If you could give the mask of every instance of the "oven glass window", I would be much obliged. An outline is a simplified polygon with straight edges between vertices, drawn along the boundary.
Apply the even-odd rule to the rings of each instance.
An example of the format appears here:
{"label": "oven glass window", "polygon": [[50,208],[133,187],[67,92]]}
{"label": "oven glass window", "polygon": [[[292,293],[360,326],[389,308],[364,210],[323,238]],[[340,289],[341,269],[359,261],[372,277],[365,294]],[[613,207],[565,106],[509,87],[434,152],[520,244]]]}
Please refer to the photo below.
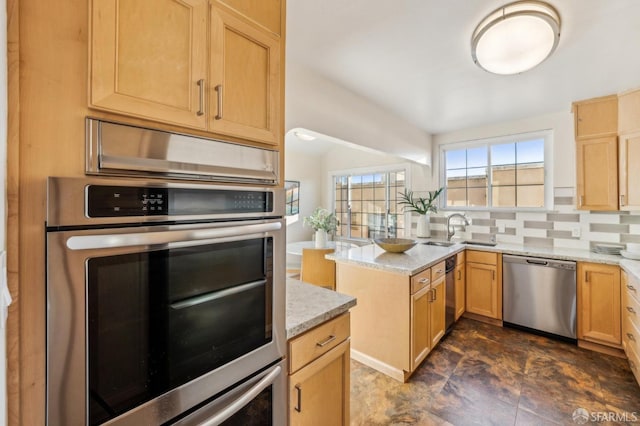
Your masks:
{"label": "oven glass window", "polygon": [[101,423],[210,371],[271,341],[272,313],[272,238],[247,240],[89,259],[88,266],[89,416],[91,425]]}

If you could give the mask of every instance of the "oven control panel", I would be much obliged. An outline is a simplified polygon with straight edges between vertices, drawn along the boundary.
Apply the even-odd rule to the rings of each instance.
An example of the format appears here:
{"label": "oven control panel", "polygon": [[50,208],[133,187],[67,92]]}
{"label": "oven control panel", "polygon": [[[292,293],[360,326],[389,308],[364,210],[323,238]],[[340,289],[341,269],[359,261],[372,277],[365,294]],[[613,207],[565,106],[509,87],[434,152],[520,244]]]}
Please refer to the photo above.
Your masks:
{"label": "oven control panel", "polygon": [[87,187],[86,209],[88,217],[113,217],[136,216],[175,216],[192,215],[197,216],[221,214],[258,213],[269,213],[273,211],[273,193],[269,191],[254,191],[214,189],[172,188],[137,187],[121,186],[91,185]]}

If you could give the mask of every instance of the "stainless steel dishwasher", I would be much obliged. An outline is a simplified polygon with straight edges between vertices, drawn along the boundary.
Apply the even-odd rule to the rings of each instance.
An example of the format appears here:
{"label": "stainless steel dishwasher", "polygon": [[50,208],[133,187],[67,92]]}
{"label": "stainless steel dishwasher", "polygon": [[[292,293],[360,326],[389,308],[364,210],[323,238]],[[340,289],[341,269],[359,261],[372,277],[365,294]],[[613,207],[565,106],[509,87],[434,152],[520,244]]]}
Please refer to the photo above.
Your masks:
{"label": "stainless steel dishwasher", "polygon": [[503,321],[506,326],[510,325],[574,340],[576,339],[576,263],[572,261],[564,261],[531,257],[508,255],[503,255]]}

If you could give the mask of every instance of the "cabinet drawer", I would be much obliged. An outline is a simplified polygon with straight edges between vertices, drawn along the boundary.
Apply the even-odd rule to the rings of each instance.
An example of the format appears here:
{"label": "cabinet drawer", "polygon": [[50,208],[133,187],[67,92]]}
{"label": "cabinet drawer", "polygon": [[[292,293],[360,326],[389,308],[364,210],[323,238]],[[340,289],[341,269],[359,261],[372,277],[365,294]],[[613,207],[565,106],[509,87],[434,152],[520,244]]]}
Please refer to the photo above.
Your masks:
{"label": "cabinet drawer", "polygon": [[465,251],[463,250],[456,255],[456,265],[459,265],[464,263],[465,261]]}
{"label": "cabinet drawer", "polygon": [[441,277],[445,275],[445,261],[443,261],[431,267],[431,277],[432,283],[436,281]]}
{"label": "cabinet drawer", "polygon": [[637,381],[640,385],[640,359],[637,352],[632,347],[628,347],[626,352],[628,357],[630,367]]}
{"label": "cabinet drawer", "polygon": [[623,322],[623,338],[625,350],[628,352],[628,348],[632,348],[636,354],[640,352],[640,331],[636,325],[632,322],[629,316],[626,316]]}
{"label": "cabinet drawer", "polygon": [[466,257],[467,262],[479,263],[491,265],[497,265],[498,259],[498,253],[490,252],[467,250]]}
{"label": "cabinet drawer", "polygon": [[623,302],[622,311],[623,321],[627,319],[640,329],[640,303],[634,296],[631,291],[627,290],[628,291],[623,290]]}
{"label": "cabinet drawer", "polygon": [[289,342],[289,372],[293,373],[314,360],[339,344],[348,338],[350,334],[350,314],[346,313],[315,328],[295,338]]}
{"label": "cabinet drawer", "polygon": [[411,294],[414,294],[426,287],[430,284],[431,280],[431,268],[429,268],[411,277]]}

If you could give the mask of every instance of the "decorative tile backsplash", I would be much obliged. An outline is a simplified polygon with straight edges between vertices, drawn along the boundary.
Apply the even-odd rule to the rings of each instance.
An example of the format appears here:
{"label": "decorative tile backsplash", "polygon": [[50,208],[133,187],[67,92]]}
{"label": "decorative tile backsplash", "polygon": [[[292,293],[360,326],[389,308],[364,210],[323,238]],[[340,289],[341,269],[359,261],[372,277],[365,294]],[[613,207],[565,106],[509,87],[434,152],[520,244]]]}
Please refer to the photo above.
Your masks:
{"label": "decorative tile backsplash", "polygon": [[[494,240],[500,243],[510,243],[534,246],[572,248],[589,250],[594,243],[640,243],[640,212],[598,212],[580,211],[575,209],[575,188],[554,188],[554,209],[548,212],[523,211],[470,211],[464,212],[472,223],[463,230],[458,219],[454,219],[457,237],[461,236],[466,239],[485,240]],[[446,239],[446,217],[454,212],[447,211],[431,216],[431,238]],[[415,235],[417,217],[413,215],[412,234]]]}

